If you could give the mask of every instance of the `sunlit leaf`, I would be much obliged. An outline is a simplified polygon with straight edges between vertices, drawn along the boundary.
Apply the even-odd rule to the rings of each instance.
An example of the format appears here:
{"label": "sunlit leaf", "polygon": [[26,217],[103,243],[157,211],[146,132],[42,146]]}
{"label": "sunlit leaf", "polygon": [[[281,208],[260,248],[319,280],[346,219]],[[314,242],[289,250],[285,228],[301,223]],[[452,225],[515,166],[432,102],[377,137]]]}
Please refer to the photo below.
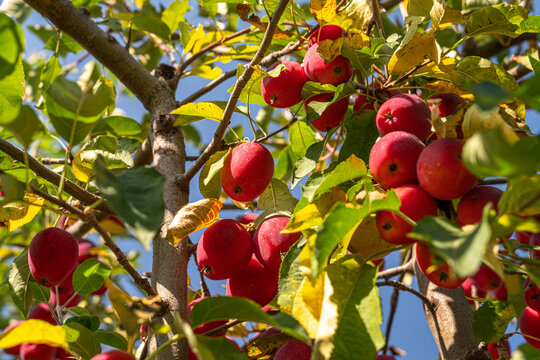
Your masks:
{"label": "sunlit leaf", "polygon": [[24,322],[7,333],[0,335],[0,349],[10,348],[25,343],[45,344],[57,347],[61,347],[67,350],[68,346],[65,330],[61,326],[53,325],[45,321],[36,319],[31,319]]}
{"label": "sunlit leaf", "polygon": [[73,275],[73,287],[76,292],[80,294],[89,294],[98,290],[109,276],[111,272],[111,268],[102,262],[96,259],[91,258],[84,261],[82,264],[78,265]]}
{"label": "sunlit leaf", "polygon": [[219,216],[219,212],[224,205],[217,199],[204,199],[187,204],[178,211],[168,229],[170,240],[174,245],[190,234],[198,230],[206,227],[212,224]]}

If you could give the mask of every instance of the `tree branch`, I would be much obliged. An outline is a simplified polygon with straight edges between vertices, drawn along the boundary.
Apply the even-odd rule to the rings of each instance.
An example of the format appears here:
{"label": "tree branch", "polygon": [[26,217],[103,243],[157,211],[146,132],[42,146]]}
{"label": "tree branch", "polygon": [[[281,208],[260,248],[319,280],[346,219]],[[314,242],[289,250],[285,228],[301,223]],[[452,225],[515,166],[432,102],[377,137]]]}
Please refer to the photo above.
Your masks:
{"label": "tree branch", "polygon": [[382,271],[377,274],[377,278],[383,278],[387,279],[407,272],[414,272],[414,262],[415,262],[414,258],[402,265]]}
{"label": "tree branch", "polygon": [[470,42],[466,42],[463,48],[463,56],[479,56],[485,58],[489,58],[494,56],[498,54],[504,50],[510,47],[521,43],[525,41],[532,40],[536,40],[538,34],[532,33],[524,33],[511,40],[506,44],[503,44],[499,39],[495,39],[484,44],[478,47],[474,40]]}
{"label": "tree branch", "polygon": [[177,107],[190,103],[194,101],[215,88],[228,79],[233,78],[236,74],[238,70],[234,69],[224,73],[219,76],[200,89],[196,91],[182,101],[177,102]]}
{"label": "tree branch", "polygon": [[423,294],[416,290],[398,281],[390,280],[387,281],[377,282],[376,283],[377,286],[391,286],[400,290],[406,291],[411,293],[415,295],[419,298],[421,299],[424,304],[430,311],[434,312],[435,310],[435,304],[428,298]]}
{"label": "tree branch", "polygon": [[213,153],[220,149],[222,145],[222,138],[229,124],[237,102],[242,90],[248,82],[255,70],[255,66],[261,63],[265,54],[269,47],[278,24],[281,17],[288,4],[288,0],[281,0],[276,9],[268,25],[262,42],[257,52],[250,63],[246,66],[245,70],[236,83],[225,109],[223,117],[218,127],[215,132],[212,140],[197,160],[185,174],[179,179],[181,183],[187,184],[203,166]]}
{"label": "tree branch", "polygon": [[118,77],[121,82],[140,100],[147,109],[152,108],[154,103],[159,102],[160,97],[168,90],[139,63],[132,57],[126,49],[99,27],[89,16],[85,10],[75,8],[69,0],[25,0],[25,2],[51,21],[56,27],[70,36],[79,43],[92,55]]}
{"label": "tree branch", "polygon": [[[2,151],[15,160],[19,162],[23,165],[27,163],[30,170],[31,170],[38,176],[59,187],[61,180],[61,176],[45,166],[35,158],[3,139],[0,139],[0,151]],[[64,179],[64,191],[78,200],[83,204],[88,206],[95,203],[101,199],[101,198],[83,189],[68,179]],[[108,213],[113,213],[107,205],[103,201],[95,208]]]}

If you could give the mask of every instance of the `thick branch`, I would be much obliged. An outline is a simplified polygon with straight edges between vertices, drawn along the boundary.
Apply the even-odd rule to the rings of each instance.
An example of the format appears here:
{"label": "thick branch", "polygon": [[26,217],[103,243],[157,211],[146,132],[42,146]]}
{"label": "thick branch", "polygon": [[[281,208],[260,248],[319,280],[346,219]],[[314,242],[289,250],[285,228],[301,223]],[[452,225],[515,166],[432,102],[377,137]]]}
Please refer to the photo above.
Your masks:
{"label": "thick branch", "polygon": [[[10,143],[4,139],[0,139],[0,151],[2,151],[12,158],[22,164],[26,164],[27,161],[29,169],[38,176],[59,187],[61,176],[45,166],[36,159]],[[97,196],[83,189],[68,179],[64,179],[64,191],[78,200],[85,205],[91,205],[102,199]],[[109,213],[113,213],[106,204],[102,202],[96,208]]]}
{"label": "thick branch", "polygon": [[489,358],[483,351],[479,350],[478,345],[474,340],[472,329],[472,324],[473,314],[471,308],[466,299],[462,289],[458,288],[453,290],[443,289],[431,283],[424,275],[416,264],[415,271],[420,292],[432,302],[436,304],[435,312],[430,311],[428,307],[424,306],[425,313],[428,323],[438,347],[442,360],[488,360]]}
{"label": "thick branch", "polygon": [[536,40],[538,34],[532,33],[524,33],[513,39],[506,44],[503,44],[499,39],[495,39],[484,44],[478,47],[474,41],[466,42],[463,48],[463,56],[470,56],[474,55],[479,56],[485,58],[489,58],[498,54],[504,50],[510,47],[529,40]]}
{"label": "thick branch", "polygon": [[153,108],[152,104],[162,96],[166,90],[161,83],[130,55],[128,51],[111,36],[97,26],[84,9],[76,9],[69,0],[25,0],[25,2],[51,21],[56,27],[73,38],[85,48],[91,54],[117,76],[122,83],[140,100],[147,109]]}
{"label": "thick branch", "polygon": [[245,70],[236,83],[230,98],[225,108],[223,117],[218,127],[215,132],[212,140],[203,152],[199,158],[186,173],[182,176],[181,181],[187,184],[203,166],[213,153],[220,149],[223,136],[229,124],[237,102],[242,91],[255,71],[255,66],[261,63],[265,54],[269,47],[278,24],[281,17],[288,4],[288,0],[281,0],[277,7],[267,28],[261,44],[257,52],[250,63],[247,65]]}

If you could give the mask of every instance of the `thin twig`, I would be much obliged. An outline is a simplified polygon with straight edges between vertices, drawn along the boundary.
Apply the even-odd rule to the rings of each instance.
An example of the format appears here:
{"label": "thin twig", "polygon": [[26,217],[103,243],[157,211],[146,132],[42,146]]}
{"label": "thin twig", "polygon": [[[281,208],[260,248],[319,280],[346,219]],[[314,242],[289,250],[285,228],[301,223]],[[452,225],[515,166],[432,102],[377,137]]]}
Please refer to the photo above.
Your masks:
{"label": "thin twig", "polygon": [[422,63],[415,66],[412,69],[405,73],[401,75],[395,80],[385,86],[387,88],[392,88],[405,79],[406,79],[419,69],[433,61],[428,59]]}
{"label": "thin twig", "polygon": [[219,76],[200,89],[194,92],[188,97],[181,101],[177,102],[177,106],[179,107],[186,104],[194,101],[215,88],[221,84],[225,81],[235,76],[238,70],[234,69],[224,73]]}
{"label": "thin twig", "polygon": [[278,24],[281,17],[288,4],[288,0],[281,0],[276,9],[271,20],[268,24],[264,37],[258,50],[250,63],[246,66],[245,70],[236,83],[224,111],[223,117],[218,127],[215,132],[212,140],[197,160],[179,179],[179,183],[188,183],[209,159],[211,155],[221,148],[223,136],[229,124],[237,102],[242,91],[255,71],[255,66],[260,64],[271,43]]}
{"label": "thin twig", "polygon": [[478,183],[481,185],[491,185],[502,184],[506,184],[508,183],[508,179],[489,179],[487,180],[482,180]]}
{"label": "thin twig", "polygon": [[41,158],[41,163],[45,165],[58,165],[65,164],[65,159],[63,158]]}
{"label": "thin twig", "polygon": [[[32,156],[3,139],[0,139],[0,151],[2,151],[15,160],[23,164],[27,163],[29,169],[33,171],[38,176],[59,187],[61,180],[61,176],[44,165]],[[90,205],[95,203],[101,199],[101,198],[87,191],[68,179],[64,179],[64,191],[80,201],[85,205]],[[102,203],[96,208],[105,212],[112,213],[109,207],[104,203]]]}
{"label": "thin twig", "polygon": [[248,28],[238,31],[228,36],[214,42],[206,46],[193,55],[182,63],[179,67],[177,73],[178,77],[182,76],[186,68],[197,59],[206,53],[219,46],[222,45],[228,41],[240,36],[244,35],[252,31],[252,27],[248,27]]}
{"label": "thin twig", "polygon": [[428,309],[433,312],[435,311],[435,306],[425,295],[414,289],[400,282],[392,280],[387,280],[389,281],[377,282],[376,285],[379,286],[392,286],[397,288],[400,290],[406,291],[411,293],[415,295],[422,300]]}
{"label": "thin twig", "polygon": [[90,55],[88,52],[84,52],[79,58],[72,63],[64,66],[62,69],[62,72],[64,75],[68,73],[72,70],[76,68]]}
{"label": "thin twig", "polygon": [[414,259],[411,259],[406,263],[402,265],[385,270],[378,273],[377,276],[378,279],[385,278],[383,279],[388,279],[394,276],[400,275],[409,272],[413,273],[414,269]]}
{"label": "thin twig", "polygon": [[283,131],[287,129],[291,126],[296,122],[299,120],[297,119],[299,118],[295,117],[288,123],[284,126],[277,130],[267,135],[256,140],[256,142],[263,142],[268,139]]}

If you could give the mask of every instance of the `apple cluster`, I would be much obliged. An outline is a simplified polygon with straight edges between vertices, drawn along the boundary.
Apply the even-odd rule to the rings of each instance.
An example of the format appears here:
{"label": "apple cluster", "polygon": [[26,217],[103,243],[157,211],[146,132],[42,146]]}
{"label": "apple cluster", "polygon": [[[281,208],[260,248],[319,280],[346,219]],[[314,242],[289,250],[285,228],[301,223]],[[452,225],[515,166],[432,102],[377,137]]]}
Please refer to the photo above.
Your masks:
{"label": "apple cluster", "polygon": [[[96,246],[91,241],[84,239],[77,240],[68,232],[59,228],[51,227],[38,232],[33,238],[28,249],[28,260],[30,272],[34,279],[42,285],[50,288],[50,296],[48,302],[41,302],[31,308],[27,316],[27,320],[34,319],[45,321],[53,325],[59,325],[50,310],[77,306],[83,297],[74,290],[72,282],[73,275],[78,265],[90,258],[97,258],[97,255],[91,253]],[[25,343],[17,346],[3,350],[8,354],[18,356],[23,360],[39,359],[43,360],[68,359],[68,354],[64,349],[43,344]],[[19,320],[5,328],[4,333],[22,324],[25,320]],[[107,288],[103,286],[91,294],[95,295],[102,295],[106,292]],[[98,360],[123,360],[134,358],[110,357],[102,357]]]}
{"label": "apple cluster", "polygon": [[[282,257],[299,238],[301,233],[283,234],[279,233],[288,223],[290,217],[283,215],[276,215],[266,218],[259,224],[254,233],[248,232],[244,226],[248,226],[258,217],[254,213],[245,215],[237,220],[229,219],[220,220],[208,227],[202,235],[197,245],[197,263],[200,270],[205,276],[213,280],[226,280],[226,295],[231,296],[240,296],[251,300],[262,306],[267,305],[277,294],[279,273]],[[230,249],[236,249],[232,253]],[[227,254],[226,258],[223,254]]]}
{"label": "apple cluster", "polygon": [[[266,76],[261,83],[261,94],[268,105],[278,108],[286,108],[297,104],[303,100],[301,92],[306,82],[310,81],[322,84],[330,84],[335,86],[347,82],[353,74],[353,69],[348,59],[341,55],[326,63],[324,58],[317,51],[321,42],[325,40],[336,40],[347,35],[345,30],[338,25],[324,25],[316,30],[311,36],[308,42],[308,49],[301,64],[295,61],[280,61],[269,67],[269,71],[282,64],[285,68],[276,77]],[[350,99],[346,97],[330,105],[322,112],[318,118],[312,121],[311,125],[320,131],[325,131],[338,125],[343,121]],[[306,99],[304,106],[307,112],[308,105],[313,101],[320,102],[329,102],[333,100],[334,93],[321,93]]]}

